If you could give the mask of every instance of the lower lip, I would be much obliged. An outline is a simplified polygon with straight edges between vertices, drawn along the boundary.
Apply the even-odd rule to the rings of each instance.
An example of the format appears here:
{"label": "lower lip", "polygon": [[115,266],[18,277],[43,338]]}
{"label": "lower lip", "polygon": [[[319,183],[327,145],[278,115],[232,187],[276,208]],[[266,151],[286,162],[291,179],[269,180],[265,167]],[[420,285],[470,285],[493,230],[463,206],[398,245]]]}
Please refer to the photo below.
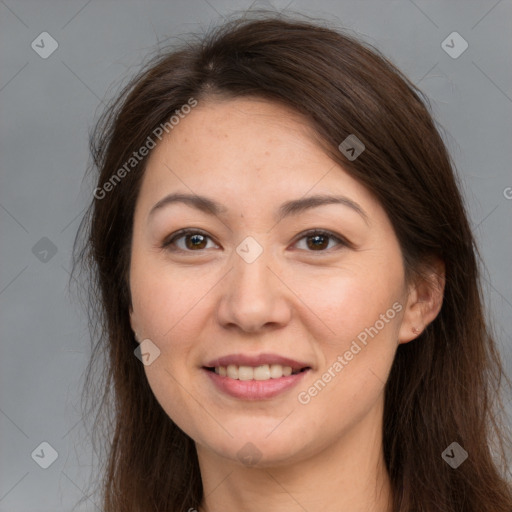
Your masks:
{"label": "lower lip", "polygon": [[214,372],[203,368],[216,387],[222,392],[238,399],[253,400],[267,399],[272,398],[290,389],[299,383],[309,371],[309,369],[290,376],[273,379],[263,380],[265,381],[251,380],[246,381],[229,378],[225,376],[221,376]]}

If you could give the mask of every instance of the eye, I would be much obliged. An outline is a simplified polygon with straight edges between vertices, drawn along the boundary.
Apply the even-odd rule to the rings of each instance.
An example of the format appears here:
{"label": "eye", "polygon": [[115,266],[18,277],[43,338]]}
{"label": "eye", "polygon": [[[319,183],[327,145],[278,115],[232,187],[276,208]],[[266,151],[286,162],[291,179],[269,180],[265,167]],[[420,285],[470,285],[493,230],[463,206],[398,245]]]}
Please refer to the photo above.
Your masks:
{"label": "eye", "polygon": [[[162,248],[172,251],[191,252],[195,252],[208,249],[208,241],[213,239],[201,230],[187,228],[180,230],[164,241]],[[309,252],[326,252],[326,249],[333,248],[330,242],[334,242],[334,246],[352,247],[351,243],[343,237],[334,234],[328,231],[314,229],[306,232],[294,243],[296,247],[301,240],[305,240],[305,247],[298,247]]]}
{"label": "eye", "polygon": [[[207,240],[211,239],[209,235],[197,229],[183,229],[175,233],[162,244],[162,248],[173,251],[192,252],[198,250],[202,250],[207,249]],[[185,243],[178,243],[182,241]]]}
{"label": "eye", "polygon": [[311,230],[302,234],[302,235],[295,244],[296,246],[300,241],[305,240],[305,248],[311,252],[326,252],[326,249],[332,248],[332,244],[330,247],[330,242],[333,241],[338,242],[333,245],[348,247],[352,246],[347,240],[328,231],[318,230]]}

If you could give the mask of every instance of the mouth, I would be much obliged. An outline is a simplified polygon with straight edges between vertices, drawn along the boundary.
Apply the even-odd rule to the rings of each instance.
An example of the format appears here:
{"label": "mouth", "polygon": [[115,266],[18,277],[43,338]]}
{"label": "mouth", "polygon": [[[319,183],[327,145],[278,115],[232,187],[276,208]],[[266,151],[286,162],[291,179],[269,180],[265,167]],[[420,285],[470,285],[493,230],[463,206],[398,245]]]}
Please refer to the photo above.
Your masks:
{"label": "mouth", "polygon": [[286,392],[298,385],[313,368],[308,363],[300,362],[274,354],[249,355],[245,354],[234,354],[234,355],[222,357],[208,362],[202,369],[215,389],[224,395],[243,400],[259,400],[270,399]]}

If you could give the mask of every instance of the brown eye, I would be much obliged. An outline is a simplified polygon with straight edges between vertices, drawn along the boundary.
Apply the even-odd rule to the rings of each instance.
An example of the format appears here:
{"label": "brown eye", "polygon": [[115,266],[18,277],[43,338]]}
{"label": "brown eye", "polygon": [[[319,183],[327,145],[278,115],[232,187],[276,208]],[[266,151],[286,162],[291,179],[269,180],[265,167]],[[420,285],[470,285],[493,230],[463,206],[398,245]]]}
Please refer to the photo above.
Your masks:
{"label": "brown eye", "polygon": [[[342,238],[330,232],[315,230],[307,232],[298,240],[297,244],[303,240],[306,240],[305,246],[306,246],[305,250],[312,252],[328,252],[325,250],[338,246],[343,246],[347,247],[351,245]],[[334,241],[334,245],[330,243]],[[298,248],[304,249],[304,247],[300,247]]]}
{"label": "brown eye", "polygon": [[208,235],[196,230],[181,230],[170,237],[162,246],[164,248],[171,251],[193,252],[207,249],[208,241],[212,239]]}
{"label": "brown eye", "polygon": [[329,243],[329,237],[328,237],[324,235],[313,235],[307,237],[308,243],[307,242],[308,248],[315,250],[319,249],[323,249],[327,247]]}
{"label": "brown eye", "polygon": [[203,249],[205,246],[206,237],[200,234],[194,234],[190,235],[185,235],[185,244],[188,249]]}

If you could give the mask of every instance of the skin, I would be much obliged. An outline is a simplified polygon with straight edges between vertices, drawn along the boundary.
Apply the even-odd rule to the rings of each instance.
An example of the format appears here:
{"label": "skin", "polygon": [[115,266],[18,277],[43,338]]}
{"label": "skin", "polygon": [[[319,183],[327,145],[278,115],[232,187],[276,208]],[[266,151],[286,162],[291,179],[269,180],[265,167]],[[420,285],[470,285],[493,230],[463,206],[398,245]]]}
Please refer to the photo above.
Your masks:
{"label": "skin", "polygon": [[[140,340],[148,338],[160,349],[160,356],[144,369],[154,394],[170,418],[196,442],[205,497],[201,507],[204,511],[298,511],[388,511],[391,490],[382,452],[383,389],[398,345],[415,339],[441,309],[443,265],[434,266],[430,278],[406,283],[400,247],[385,211],[371,193],[320,150],[303,118],[286,108],[259,99],[216,99],[201,101],[154,150],[149,159],[135,210],[130,280],[132,298],[131,323]],[[308,363],[312,368],[298,386],[272,399],[252,401],[236,399],[219,392],[201,368],[210,359],[234,353],[259,354],[267,351]],[[307,405],[298,401],[299,393],[309,389],[365,329],[371,326],[397,302],[402,308]],[[367,220],[348,206],[329,203],[277,221],[273,216],[283,202],[316,194],[342,195],[357,203],[365,212]],[[178,192],[205,195],[223,204],[228,212],[211,216],[183,203],[170,204],[149,215],[154,205],[168,194]],[[161,246],[177,230],[194,227],[208,233],[199,249],[182,237],[166,249]],[[235,250],[248,235],[254,238],[264,251],[253,263],[247,263]],[[352,246],[341,245],[335,238],[324,238],[319,249],[300,233],[315,227],[349,239]],[[259,461],[250,468],[236,455],[249,441],[256,447]]]}

